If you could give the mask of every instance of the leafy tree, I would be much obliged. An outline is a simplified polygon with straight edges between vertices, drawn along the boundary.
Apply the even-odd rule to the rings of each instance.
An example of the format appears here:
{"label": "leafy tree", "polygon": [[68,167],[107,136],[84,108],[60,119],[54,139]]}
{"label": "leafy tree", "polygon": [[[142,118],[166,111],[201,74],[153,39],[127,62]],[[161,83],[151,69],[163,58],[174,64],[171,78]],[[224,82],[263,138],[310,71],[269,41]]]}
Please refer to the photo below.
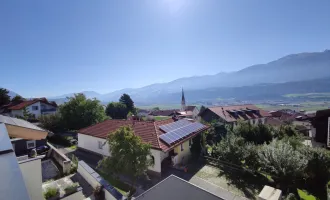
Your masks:
{"label": "leafy tree", "polygon": [[39,121],[41,126],[42,127],[47,130],[51,131],[55,133],[59,132],[64,131],[63,122],[63,121],[60,114],[58,113],[50,115],[42,115],[39,117]]}
{"label": "leafy tree", "polygon": [[25,98],[21,97],[23,96],[17,95],[10,101],[15,102],[21,102],[25,100]]}
{"label": "leafy tree", "polygon": [[299,135],[295,128],[291,125],[285,124],[287,125],[282,125],[280,128],[275,131],[275,137],[279,139],[281,139],[285,137],[290,137]]}
{"label": "leafy tree", "polygon": [[301,150],[308,160],[308,163],[306,169],[306,173],[308,176],[307,180],[310,184],[310,185],[314,186],[318,188],[324,188],[330,179],[330,154],[328,150],[322,148],[318,148],[302,147]]}
{"label": "leafy tree", "polygon": [[290,145],[288,141],[273,140],[269,145],[265,144],[260,149],[258,152],[259,160],[262,169],[266,172],[272,175],[272,178],[278,182],[284,184],[288,186],[296,180],[302,178],[304,173],[305,168],[308,162],[306,158],[300,151],[296,150]]}
{"label": "leafy tree", "polygon": [[103,173],[111,175],[116,174],[122,174],[126,175],[130,177],[132,181],[132,188],[135,183],[137,178],[141,176],[146,174],[148,167],[153,165],[154,161],[150,151],[151,145],[143,142],[140,137],[135,135],[133,129],[129,126],[124,126],[112,133],[108,134],[107,139],[106,139],[110,149],[111,157],[104,157],[102,161],[99,162],[99,166]]}
{"label": "leafy tree", "polygon": [[273,139],[273,128],[267,125],[259,123],[260,124],[255,125],[245,122],[239,122],[237,126],[233,129],[234,134],[235,134],[244,138],[246,142],[251,142],[255,144],[259,144],[268,143]]}
{"label": "leafy tree", "polygon": [[9,91],[4,88],[0,88],[0,107],[2,106],[10,103],[10,100]]}
{"label": "leafy tree", "polygon": [[112,102],[108,104],[106,108],[106,114],[112,118],[113,119],[126,119],[129,112],[126,105],[120,102]]}
{"label": "leafy tree", "polygon": [[222,161],[224,161],[232,163],[238,165],[242,165],[242,161],[244,160],[245,156],[245,142],[243,137],[237,136],[233,134],[227,134],[227,136],[222,139],[215,147],[213,156]]}
{"label": "leafy tree", "polygon": [[75,96],[74,97],[70,97],[68,102],[65,103],[59,107],[59,112],[61,115],[63,121],[63,125],[65,129],[72,130],[77,130],[94,124],[100,122],[105,121],[106,117],[103,107],[98,100],[94,99],[87,99],[84,94],[75,94]]}
{"label": "leafy tree", "polygon": [[127,94],[125,93],[120,97],[119,102],[120,102],[126,105],[128,112],[133,112],[131,113],[136,114],[136,109],[135,111],[134,103],[130,96]]}
{"label": "leafy tree", "polygon": [[155,107],[151,109],[154,111],[159,111],[161,109],[159,107]]}

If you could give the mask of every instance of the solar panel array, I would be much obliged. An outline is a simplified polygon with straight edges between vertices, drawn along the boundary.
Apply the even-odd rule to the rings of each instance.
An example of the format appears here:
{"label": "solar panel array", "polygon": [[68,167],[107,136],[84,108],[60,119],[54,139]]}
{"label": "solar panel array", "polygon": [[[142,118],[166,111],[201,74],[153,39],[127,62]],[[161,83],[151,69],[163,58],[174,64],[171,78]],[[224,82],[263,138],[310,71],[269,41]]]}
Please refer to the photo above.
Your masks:
{"label": "solar panel array", "polygon": [[193,123],[188,122],[190,123],[189,124],[176,129],[170,131],[164,134],[160,135],[160,137],[159,138],[165,142],[169,145],[170,145],[182,139],[199,130],[200,130],[205,127],[203,124],[197,122]]}
{"label": "solar panel array", "polygon": [[185,119],[180,119],[182,120],[179,120],[175,122],[168,124],[160,126],[158,127],[162,130],[166,132],[169,132],[182,127],[188,125],[192,123],[190,122],[189,121]]}

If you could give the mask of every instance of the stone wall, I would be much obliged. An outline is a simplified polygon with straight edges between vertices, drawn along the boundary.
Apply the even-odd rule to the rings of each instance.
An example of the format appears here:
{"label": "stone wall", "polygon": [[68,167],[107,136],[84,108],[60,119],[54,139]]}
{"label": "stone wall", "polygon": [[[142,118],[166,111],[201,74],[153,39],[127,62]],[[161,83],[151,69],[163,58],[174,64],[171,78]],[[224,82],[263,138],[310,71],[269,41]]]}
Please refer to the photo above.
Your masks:
{"label": "stone wall", "polygon": [[62,173],[64,174],[68,174],[70,172],[71,164],[71,160],[66,156],[57,150],[54,146],[49,143],[46,144],[50,147],[50,148],[48,152],[47,157],[50,157],[54,159],[62,168]]}

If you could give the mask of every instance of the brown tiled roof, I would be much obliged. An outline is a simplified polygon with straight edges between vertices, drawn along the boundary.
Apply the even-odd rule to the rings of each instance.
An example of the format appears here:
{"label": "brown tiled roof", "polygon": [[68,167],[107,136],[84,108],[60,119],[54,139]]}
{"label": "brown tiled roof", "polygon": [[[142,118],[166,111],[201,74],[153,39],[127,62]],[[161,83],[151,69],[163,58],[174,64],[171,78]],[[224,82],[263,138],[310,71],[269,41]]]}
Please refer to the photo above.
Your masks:
{"label": "brown tiled roof", "polygon": [[[262,118],[272,116],[266,111],[262,110],[258,108],[254,105],[235,105],[233,106],[224,106],[212,107],[205,109],[207,110],[208,109],[223,119],[227,122],[234,122],[238,120],[245,120]],[[227,111],[237,110],[236,111],[244,109],[254,110],[258,110],[259,112],[259,114],[253,113],[251,112],[243,114],[238,114],[236,117]]]}
{"label": "brown tiled roof", "polygon": [[40,101],[46,104],[47,104],[57,107],[57,104],[54,102],[50,102],[45,98],[36,98],[38,99],[27,100],[13,106],[7,108],[10,110],[20,110],[26,107],[27,106],[28,106]]}
{"label": "brown tiled roof", "polygon": [[170,146],[160,140],[159,137],[160,135],[166,133],[159,129],[159,126],[167,124],[174,122],[172,118],[171,119],[161,120],[153,122],[151,121],[144,121],[122,120],[108,120],[79,130],[79,133],[96,137],[105,139],[109,133],[113,132],[119,128],[123,126],[127,126],[129,125],[133,127],[134,133],[138,136],[140,136],[145,143],[150,143],[154,149],[158,149],[162,150],[166,152],[179,144],[188,140],[192,137],[204,130],[208,129],[207,125],[203,130],[197,132],[186,138],[178,143],[174,144]]}
{"label": "brown tiled roof", "polygon": [[265,119],[265,124],[273,126],[278,126],[278,127],[282,125],[285,125],[283,124],[285,123],[280,120],[276,118],[270,117],[269,117]]}
{"label": "brown tiled roof", "polygon": [[149,115],[158,116],[169,116],[178,111],[179,110],[172,109],[170,110],[156,110],[149,113]]}

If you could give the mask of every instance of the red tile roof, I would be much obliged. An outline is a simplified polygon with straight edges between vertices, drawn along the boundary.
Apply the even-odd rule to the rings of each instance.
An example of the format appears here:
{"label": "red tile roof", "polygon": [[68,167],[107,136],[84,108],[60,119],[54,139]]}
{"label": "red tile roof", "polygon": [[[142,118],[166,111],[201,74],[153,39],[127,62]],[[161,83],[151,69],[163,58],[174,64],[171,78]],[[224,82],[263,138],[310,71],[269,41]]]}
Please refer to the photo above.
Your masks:
{"label": "red tile roof", "polygon": [[186,106],[185,112],[186,111],[192,111],[197,107],[195,106]]}
{"label": "red tile roof", "polygon": [[148,114],[150,115],[157,116],[170,116],[180,110],[170,109],[172,110],[158,110],[152,111]]}
{"label": "red tile roof", "polygon": [[79,130],[79,133],[96,137],[105,139],[109,133],[113,132],[119,128],[123,126],[127,126],[128,125],[132,126],[133,130],[136,135],[141,137],[143,141],[152,145],[152,148],[162,150],[166,152],[176,146],[188,140],[192,137],[208,128],[207,126],[202,130],[195,133],[181,141],[177,143],[170,146],[160,140],[159,137],[160,135],[166,133],[159,129],[159,126],[167,124],[174,122],[172,118],[171,119],[156,121],[155,122],[151,121],[144,121],[122,120],[108,120]]}
{"label": "red tile roof", "polygon": [[[262,118],[272,116],[266,111],[262,110],[258,108],[254,105],[235,105],[233,106],[225,106],[211,107],[206,109],[207,111],[207,109],[211,111],[227,122],[235,122],[238,120],[245,120]],[[236,111],[243,110],[247,110],[245,109],[254,110],[258,110],[259,112],[259,114],[253,113],[252,112],[240,113],[236,116],[227,111],[231,111],[236,110]]]}
{"label": "red tile roof", "polygon": [[10,110],[20,110],[26,107],[27,106],[31,105],[40,101],[43,103],[51,105],[55,107],[57,107],[57,104],[54,102],[49,102],[47,99],[43,98],[36,98],[38,99],[27,100],[13,106],[7,108]]}

